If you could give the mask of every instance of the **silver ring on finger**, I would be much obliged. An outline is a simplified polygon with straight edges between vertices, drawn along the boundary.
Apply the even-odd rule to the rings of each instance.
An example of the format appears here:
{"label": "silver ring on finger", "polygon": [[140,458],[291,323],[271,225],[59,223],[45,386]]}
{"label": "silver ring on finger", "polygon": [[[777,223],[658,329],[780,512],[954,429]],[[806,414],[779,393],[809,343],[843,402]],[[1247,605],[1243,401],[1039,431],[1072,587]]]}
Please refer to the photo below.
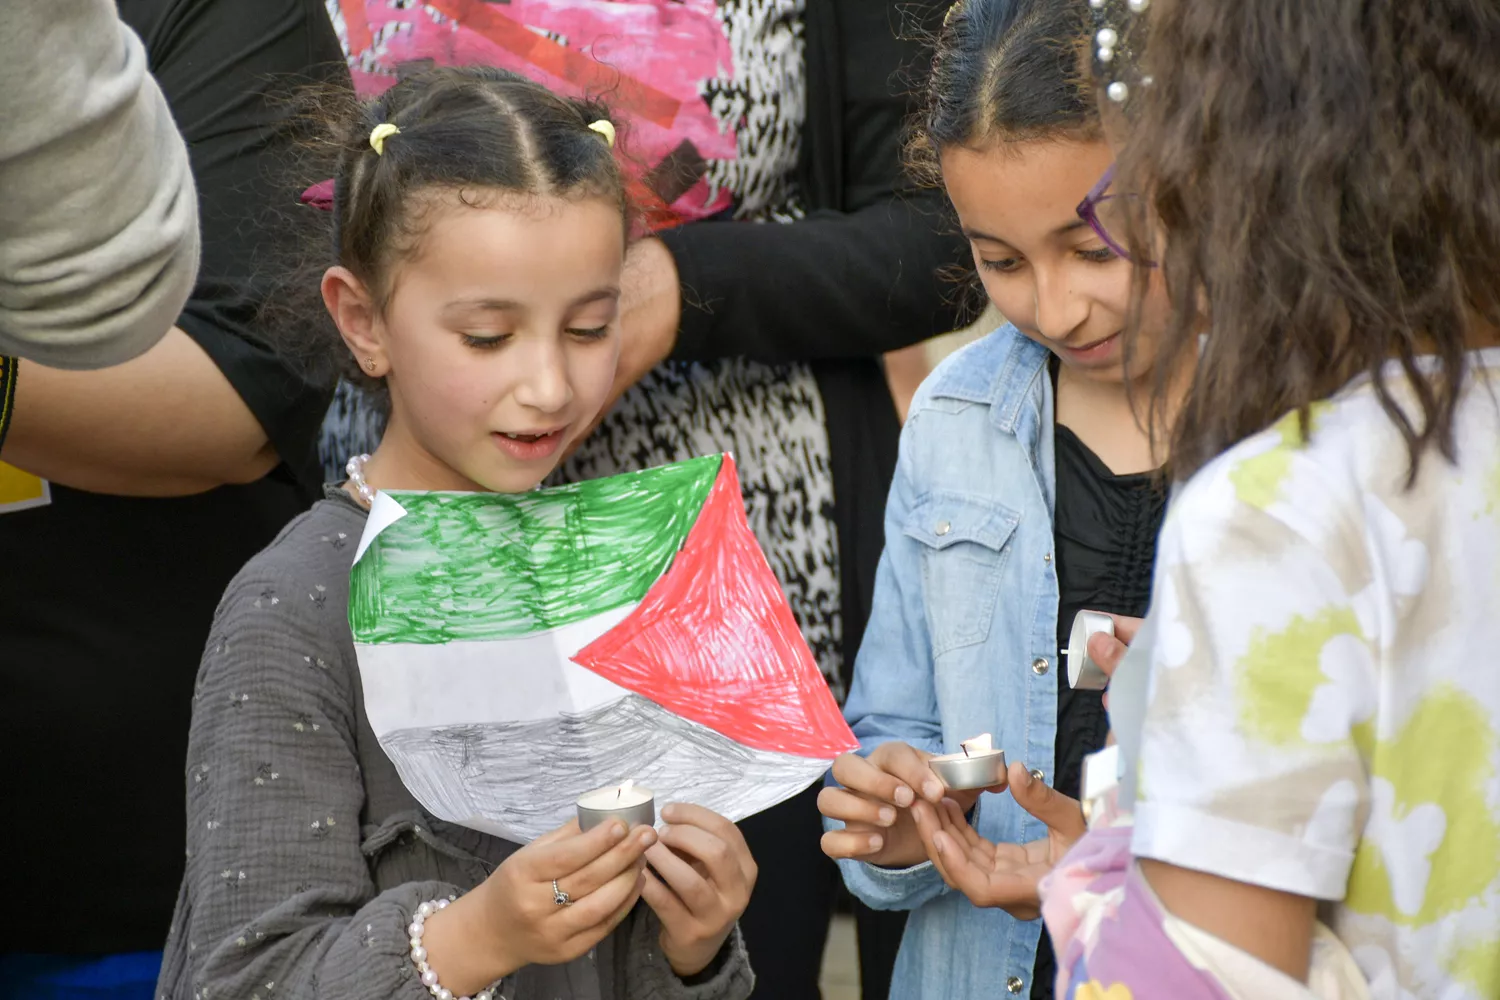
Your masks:
{"label": "silver ring on finger", "polygon": [[560,906],[565,906],[572,905],[573,901],[570,895],[559,887],[557,880],[553,878],[552,883],[552,887],[554,895],[554,902]]}

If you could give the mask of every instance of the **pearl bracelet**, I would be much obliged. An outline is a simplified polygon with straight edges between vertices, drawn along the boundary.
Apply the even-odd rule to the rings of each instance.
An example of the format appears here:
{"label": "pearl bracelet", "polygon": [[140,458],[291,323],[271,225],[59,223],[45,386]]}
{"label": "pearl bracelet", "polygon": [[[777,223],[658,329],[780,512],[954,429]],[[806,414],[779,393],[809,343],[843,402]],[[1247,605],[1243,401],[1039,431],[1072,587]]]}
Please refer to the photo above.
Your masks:
{"label": "pearl bracelet", "polygon": [[[447,907],[456,897],[451,896],[421,903],[407,929],[410,937],[410,956],[419,973],[421,982],[436,1000],[471,1000],[467,997],[457,997],[448,989],[440,985],[437,973],[427,964],[427,952],[422,943],[426,918]],[[493,986],[477,992],[472,1000],[503,1000]]]}

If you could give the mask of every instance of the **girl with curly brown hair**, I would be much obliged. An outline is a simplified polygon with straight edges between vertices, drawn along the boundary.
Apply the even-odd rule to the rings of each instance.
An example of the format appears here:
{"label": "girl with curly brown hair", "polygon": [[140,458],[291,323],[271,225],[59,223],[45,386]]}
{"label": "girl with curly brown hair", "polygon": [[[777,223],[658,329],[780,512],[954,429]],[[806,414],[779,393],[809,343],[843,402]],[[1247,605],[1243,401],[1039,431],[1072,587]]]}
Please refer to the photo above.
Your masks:
{"label": "girl with curly brown hair", "polygon": [[[1113,683],[1111,714],[1125,766],[1117,813],[1106,808],[1054,877],[1043,908],[1060,957],[1060,996],[1484,998],[1500,995],[1500,675],[1492,663],[1500,637],[1500,68],[1500,4],[1462,0],[1407,4],[1357,0],[1094,1],[1094,61],[1126,137],[1115,174],[1139,212],[1116,238],[1159,262],[1175,311],[1150,347],[1162,372],[1178,357],[1195,361],[1193,386],[1168,414],[1159,379],[1154,416],[1169,431],[1176,490],[1161,536],[1152,611]],[[950,871],[962,864],[961,817],[939,841]]]}

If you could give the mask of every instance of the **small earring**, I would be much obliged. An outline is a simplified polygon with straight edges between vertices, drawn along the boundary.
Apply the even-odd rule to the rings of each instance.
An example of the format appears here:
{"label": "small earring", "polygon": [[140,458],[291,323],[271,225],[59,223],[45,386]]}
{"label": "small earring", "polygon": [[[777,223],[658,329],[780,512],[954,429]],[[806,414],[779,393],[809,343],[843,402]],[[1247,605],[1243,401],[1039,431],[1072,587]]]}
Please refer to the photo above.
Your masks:
{"label": "small earring", "polygon": [[369,372],[373,374],[376,368],[376,361],[372,358],[367,358],[365,361],[365,366]]}

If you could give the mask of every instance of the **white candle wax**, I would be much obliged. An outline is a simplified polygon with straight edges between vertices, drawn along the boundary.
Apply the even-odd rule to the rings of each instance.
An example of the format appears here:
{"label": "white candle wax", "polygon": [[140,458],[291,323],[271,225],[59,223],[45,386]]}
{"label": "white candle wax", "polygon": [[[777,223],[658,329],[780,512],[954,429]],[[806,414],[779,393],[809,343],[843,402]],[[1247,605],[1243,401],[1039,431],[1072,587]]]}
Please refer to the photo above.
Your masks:
{"label": "white candle wax", "polygon": [[991,752],[993,748],[993,739],[991,734],[984,733],[970,739],[961,741],[961,749],[969,755]]}
{"label": "white candle wax", "polygon": [[577,801],[577,805],[587,809],[602,811],[612,811],[641,805],[653,799],[652,791],[631,781],[626,781],[619,786],[608,787],[584,794]]}

